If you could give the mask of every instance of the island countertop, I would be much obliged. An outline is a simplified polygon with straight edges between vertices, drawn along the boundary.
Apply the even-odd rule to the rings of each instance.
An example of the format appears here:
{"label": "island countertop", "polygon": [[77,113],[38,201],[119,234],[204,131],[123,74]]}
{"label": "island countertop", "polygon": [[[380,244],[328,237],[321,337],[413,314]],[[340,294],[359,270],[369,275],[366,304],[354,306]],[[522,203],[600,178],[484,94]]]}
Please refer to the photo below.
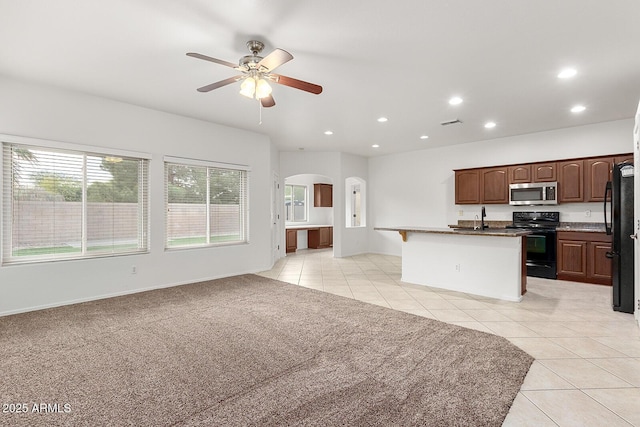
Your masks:
{"label": "island countertop", "polygon": [[518,237],[525,236],[532,233],[528,230],[518,229],[494,228],[489,228],[482,230],[475,230],[472,228],[439,228],[415,226],[399,226],[395,227],[374,227],[374,230],[383,231],[396,231],[402,234],[410,232],[420,233],[441,234],[465,235],[495,236],[500,237]]}

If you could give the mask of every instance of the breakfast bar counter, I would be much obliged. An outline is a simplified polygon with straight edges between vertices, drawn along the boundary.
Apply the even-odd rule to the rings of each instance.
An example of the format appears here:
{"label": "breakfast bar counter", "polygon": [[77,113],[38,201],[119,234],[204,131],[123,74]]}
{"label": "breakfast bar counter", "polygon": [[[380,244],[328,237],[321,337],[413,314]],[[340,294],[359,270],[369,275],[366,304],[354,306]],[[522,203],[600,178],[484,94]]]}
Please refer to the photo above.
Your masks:
{"label": "breakfast bar counter", "polygon": [[378,231],[396,231],[402,236],[402,281],[409,283],[423,285],[505,300],[510,301],[520,301],[526,290],[526,236],[530,231],[519,229],[495,229],[475,230],[471,228],[437,228],[410,226],[398,227],[374,227]]}

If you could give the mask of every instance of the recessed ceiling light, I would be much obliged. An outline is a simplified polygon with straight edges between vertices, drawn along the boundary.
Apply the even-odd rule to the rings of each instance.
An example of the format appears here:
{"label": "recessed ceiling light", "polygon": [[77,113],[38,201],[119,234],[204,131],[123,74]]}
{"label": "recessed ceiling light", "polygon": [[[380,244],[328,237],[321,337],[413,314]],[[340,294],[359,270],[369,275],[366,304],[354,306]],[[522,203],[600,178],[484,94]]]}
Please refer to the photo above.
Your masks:
{"label": "recessed ceiling light", "polygon": [[376,120],[381,123],[386,122],[389,120],[385,117],[381,117]]}
{"label": "recessed ceiling light", "polygon": [[419,137],[421,138],[419,139],[425,140],[429,138],[429,136],[427,135],[423,135]]}
{"label": "recessed ceiling light", "polygon": [[578,113],[582,112],[586,110],[586,107],[582,105],[574,105],[576,106],[572,107],[570,111],[573,113]]}
{"label": "recessed ceiling light", "polygon": [[323,133],[326,135],[333,135],[333,132],[330,130],[328,130]]}
{"label": "recessed ceiling light", "polygon": [[491,122],[489,122],[485,123],[484,127],[488,129],[493,128],[497,125],[495,124],[497,123],[489,121]]}
{"label": "recessed ceiling light", "polygon": [[577,73],[577,70],[573,68],[566,68],[561,70],[557,76],[558,78],[562,79],[566,79],[574,77]]}
{"label": "recessed ceiling light", "polygon": [[458,105],[462,103],[463,101],[463,99],[457,96],[453,96],[455,97],[450,98],[450,100],[448,101],[450,105]]}
{"label": "recessed ceiling light", "polygon": [[370,147],[375,148],[379,148],[379,145],[378,144],[374,144]]}

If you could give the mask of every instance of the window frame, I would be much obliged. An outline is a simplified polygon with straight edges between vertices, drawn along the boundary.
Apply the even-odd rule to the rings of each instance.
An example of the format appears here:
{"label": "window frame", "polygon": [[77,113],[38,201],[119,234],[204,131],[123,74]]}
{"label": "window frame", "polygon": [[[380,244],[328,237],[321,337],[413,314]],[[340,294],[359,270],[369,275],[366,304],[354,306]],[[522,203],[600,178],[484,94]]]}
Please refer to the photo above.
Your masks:
{"label": "window frame", "polygon": [[[285,222],[290,223],[307,223],[309,220],[309,186],[302,184],[285,184],[284,187],[285,215]],[[295,206],[292,207],[291,211],[294,218],[292,219],[287,218],[288,212],[286,208],[287,198],[287,187],[291,187],[291,200],[292,206],[294,202],[295,187],[304,188],[304,219],[295,219]]]}
{"label": "window frame", "polygon": [[[345,179],[345,224],[346,228],[366,228],[367,219],[366,204],[366,194],[367,184],[365,180],[359,177],[349,177]],[[356,219],[359,219],[359,224],[356,224]]]}
{"label": "window frame", "polygon": [[[152,156],[146,153],[76,144],[57,141],[24,137],[12,135],[0,134],[0,175],[2,184],[0,188],[0,229],[2,230],[0,242],[0,262],[2,266],[55,262],[62,261],[124,256],[150,253],[149,239],[150,222],[149,217],[149,167]],[[14,231],[13,216],[14,208],[12,174],[13,158],[5,158],[7,151],[11,151],[12,147],[23,147],[31,150],[82,156],[83,160],[82,177],[81,183],[82,193],[80,202],[83,213],[78,226],[81,230],[80,252],[13,256],[13,241]],[[87,225],[89,217],[87,213],[89,201],[87,195],[88,186],[86,162],[88,157],[119,158],[139,161],[137,216],[137,245],[136,249],[117,251],[92,251],[87,236]],[[4,169],[9,166],[9,170]]]}
{"label": "window frame", "polygon": [[[164,169],[164,207],[165,211],[164,220],[165,224],[164,247],[165,251],[184,250],[211,247],[216,247],[249,244],[250,240],[249,225],[249,198],[250,176],[251,168],[247,165],[243,165],[169,156],[165,156],[163,165]],[[204,234],[205,243],[196,243],[176,245],[170,245],[169,203],[169,187],[168,166],[170,165],[206,168],[205,172],[206,180],[205,212],[206,218],[206,230]],[[237,240],[211,242],[211,205],[210,201],[211,173],[213,169],[241,172],[241,178],[239,192],[239,210],[240,230],[241,239]]]}

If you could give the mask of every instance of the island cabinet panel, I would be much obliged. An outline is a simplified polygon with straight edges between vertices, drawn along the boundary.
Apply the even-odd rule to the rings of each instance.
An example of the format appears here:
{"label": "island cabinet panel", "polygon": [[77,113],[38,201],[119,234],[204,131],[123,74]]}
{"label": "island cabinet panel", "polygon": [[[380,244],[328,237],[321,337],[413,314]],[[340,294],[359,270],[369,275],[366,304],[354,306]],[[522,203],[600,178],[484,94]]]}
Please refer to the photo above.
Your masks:
{"label": "island cabinet panel", "polygon": [[504,167],[494,168],[481,169],[480,184],[481,182],[481,203],[490,204],[505,204],[509,202],[509,195],[508,168]]}
{"label": "island cabinet panel", "polygon": [[612,286],[612,260],[606,257],[607,252],[611,252],[611,236],[601,233],[567,232],[557,232],[557,266],[558,270],[557,279],[568,280]]}
{"label": "island cabinet panel", "polygon": [[469,169],[467,170],[459,170],[455,171],[455,204],[481,204],[480,191],[480,169]]}
{"label": "island cabinet panel", "polygon": [[297,230],[293,229],[287,229],[286,232],[286,253],[289,253],[296,252],[297,248]]}
{"label": "island cabinet panel", "polygon": [[614,157],[602,157],[598,158],[593,158],[584,160],[585,170],[585,202],[597,202],[604,201],[604,195],[607,182],[611,180],[613,164],[615,160]]}
{"label": "island cabinet panel", "polygon": [[558,162],[558,183],[559,203],[576,202],[584,202],[584,160],[572,160],[568,161]]}
{"label": "island cabinet panel", "polygon": [[508,167],[509,179],[510,184],[524,183],[528,183],[532,182],[532,168],[530,164],[523,165],[517,165]]}
{"label": "island cabinet panel", "polygon": [[314,207],[332,207],[332,184],[314,184]]}
{"label": "island cabinet panel", "polygon": [[545,163],[536,163],[532,165],[533,182],[553,182],[557,181],[557,173],[556,171],[557,167],[556,162],[549,162]]}

